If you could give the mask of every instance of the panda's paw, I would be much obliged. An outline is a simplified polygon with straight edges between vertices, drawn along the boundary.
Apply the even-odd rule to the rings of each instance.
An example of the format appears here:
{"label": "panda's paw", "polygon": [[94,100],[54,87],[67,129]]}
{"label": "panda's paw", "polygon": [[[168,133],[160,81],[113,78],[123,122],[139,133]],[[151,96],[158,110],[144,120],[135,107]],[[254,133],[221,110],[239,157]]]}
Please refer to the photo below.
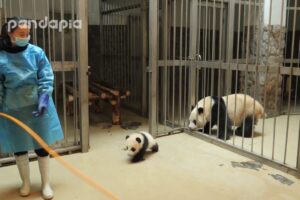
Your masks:
{"label": "panda's paw", "polygon": [[158,152],[159,151],[159,147],[158,144],[156,144],[151,148],[152,152]]}
{"label": "panda's paw", "polygon": [[229,140],[230,138],[230,136],[228,135],[226,135],[226,140]]}
{"label": "panda's paw", "polygon": [[140,162],[146,160],[143,158],[139,158],[137,159],[132,159],[132,163],[135,163]]}
{"label": "panda's paw", "polygon": [[229,140],[230,139],[230,135],[228,134],[226,134],[226,138],[225,139],[225,135],[219,135],[219,137],[217,137],[221,140],[225,140],[223,139]]}

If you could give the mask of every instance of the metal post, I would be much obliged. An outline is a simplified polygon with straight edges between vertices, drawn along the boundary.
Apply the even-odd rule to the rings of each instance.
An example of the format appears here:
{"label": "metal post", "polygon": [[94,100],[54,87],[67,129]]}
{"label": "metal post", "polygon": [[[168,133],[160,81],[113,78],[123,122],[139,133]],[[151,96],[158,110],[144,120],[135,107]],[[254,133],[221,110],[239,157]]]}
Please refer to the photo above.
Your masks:
{"label": "metal post", "polygon": [[[233,46],[234,34],[235,8],[236,2],[234,1],[229,1],[228,4],[229,9],[228,13],[229,17],[228,22],[227,45],[227,60],[226,58],[227,63],[231,63],[233,58]],[[226,95],[230,94],[232,90],[232,81],[231,83],[232,77],[232,71],[228,69],[227,71],[226,69],[226,75],[227,73],[226,80],[227,84],[226,85]]]}
{"label": "metal post", "polygon": [[169,28],[168,21],[168,1],[163,1],[162,6],[162,19],[161,24],[162,22],[162,38],[161,42],[162,54],[162,60],[164,60],[163,70],[162,71],[161,76],[162,84],[161,93],[160,112],[161,110],[160,117],[160,121],[164,123],[166,126],[167,112],[167,83],[168,79],[167,75],[168,71],[167,65],[166,63],[168,59],[168,43],[169,45],[168,38],[168,26]]}
{"label": "metal post", "polygon": [[82,28],[78,30],[78,59],[79,81],[79,90],[80,112],[80,117],[81,137],[81,147],[82,152],[87,152],[89,148],[89,126],[88,103],[88,75],[87,77],[88,69],[88,1],[77,0],[77,12],[78,18],[82,23]]}
{"label": "metal post", "polygon": [[[196,0],[191,0],[190,9],[190,29],[189,54],[189,58],[190,60],[194,60],[196,57],[197,38],[197,34],[198,26],[197,19],[198,1]],[[195,83],[196,79],[196,67],[192,62],[189,67],[190,67],[189,74],[189,93],[188,108],[191,108],[192,105],[195,105],[196,101],[195,89],[196,85]]]}
{"label": "metal post", "polygon": [[299,174],[300,172],[300,120],[299,123],[299,129],[298,133],[299,131],[298,138],[298,145],[297,160],[297,170]]}
{"label": "metal post", "polygon": [[142,115],[145,116],[146,116],[147,110],[147,10],[147,0],[141,0],[141,22],[142,40]]}
{"label": "metal post", "polygon": [[149,80],[150,85],[149,96],[149,101],[150,105],[149,112],[149,131],[155,138],[157,135],[156,131],[157,125],[157,114],[156,116],[157,110],[157,72],[158,62],[157,64],[158,58],[158,0],[153,0],[149,1],[149,25],[150,29],[149,34],[149,69],[151,70]]}

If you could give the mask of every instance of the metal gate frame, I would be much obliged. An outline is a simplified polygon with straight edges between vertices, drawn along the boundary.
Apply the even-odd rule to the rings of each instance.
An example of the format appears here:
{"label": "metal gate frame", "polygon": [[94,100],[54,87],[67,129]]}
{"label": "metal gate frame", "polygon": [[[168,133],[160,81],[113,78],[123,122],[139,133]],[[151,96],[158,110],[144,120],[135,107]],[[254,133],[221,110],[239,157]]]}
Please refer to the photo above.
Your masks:
{"label": "metal gate frame", "polygon": [[88,82],[88,1],[77,0],[77,7],[78,19],[82,20],[82,29],[79,30],[78,37],[78,55],[79,83],[79,90],[80,98],[79,96],[80,114],[80,119],[79,119],[81,130],[80,128],[81,144],[81,152],[88,152],[89,148],[89,115]]}
{"label": "metal gate frame", "polygon": [[[174,60],[168,60],[163,56],[163,60],[159,60],[158,51],[159,53],[159,16],[158,18],[159,10],[159,0],[150,0],[149,4],[149,69],[149,131],[154,137],[158,137],[168,135],[174,131],[172,129],[166,133],[159,132],[158,129],[158,81],[159,73],[158,69],[163,66],[165,67],[174,65]],[[232,52],[233,45],[233,30],[234,22],[233,20],[229,20],[229,31],[232,31],[227,36],[229,52],[226,57],[226,62],[206,62],[196,61],[197,26],[191,26],[190,29],[190,44],[189,61],[175,60],[179,66],[183,62],[189,67],[191,72],[189,76],[189,98],[188,103],[191,105],[196,102],[195,88],[196,86],[196,70],[206,65],[209,68],[226,69],[226,78],[230,77],[231,73],[228,73],[232,70],[243,71],[252,71],[257,72],[258,70],[258,65],[243,64],[234,63]],[[219,140],[208,135],[201,134],[191,131],[185,127],[175,129],[184,132],[196,137],[217,145],[231,151],[252,159],[256,160],[272,167],[288,173],[298,177],[300,177],[300,136],[299,138],[297,155],[296,168],[292,167],[247,150],[236,147],[221,140]],[[277,70],[280,74],[300,76],[300,69],[284,67],[279,67]],[[190,20],[195,25],[197,18],[197,0],[190,0]],[[228,3],[229,19],[233,19],[234,17],[234,6],[235,1],[225,1]],[[268,67],[259,71],[268,72],[269,66]],[[230,92],[229,88],[227,88],[227,94]],[[299,136],[300,134],[300,123],[299,125]]]}

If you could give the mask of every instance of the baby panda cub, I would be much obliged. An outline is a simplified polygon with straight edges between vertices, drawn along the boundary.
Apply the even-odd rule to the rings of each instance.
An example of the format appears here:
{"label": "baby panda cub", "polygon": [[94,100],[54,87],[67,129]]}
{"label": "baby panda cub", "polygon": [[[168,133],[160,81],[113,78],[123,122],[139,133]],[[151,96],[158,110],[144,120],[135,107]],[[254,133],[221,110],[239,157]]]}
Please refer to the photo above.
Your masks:
{"label": "baby panda cub", "polygon": [[138,133],[134,133],[128,136],[126,136],[126,147],[125,149],[130,157],[132,157],[131,161],[134,162],[138,162],[144,160],[144,156],[146,152],[147,151],[158,152],[159,148],[157,143],[154,139],[150,134],[146,132],[141,131]]}

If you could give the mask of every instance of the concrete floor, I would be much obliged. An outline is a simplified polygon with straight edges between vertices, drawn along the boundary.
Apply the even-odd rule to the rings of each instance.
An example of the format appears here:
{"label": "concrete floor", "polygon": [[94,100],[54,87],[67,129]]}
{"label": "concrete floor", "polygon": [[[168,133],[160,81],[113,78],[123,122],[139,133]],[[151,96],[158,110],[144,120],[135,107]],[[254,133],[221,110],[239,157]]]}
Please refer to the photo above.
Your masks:
{"label": "concrete floor", "polygon": [[[253,162],[248,159],[183,133],[158,139],[160,151],[147,157],[145,161],[135,164],[130,163],[125,152],[121,150],[124,144],[125,136],[133,131],[121,129],[116,126],[107,129],[101,124],[95,124],[90,128],[91,134],[91,148],[89,152],[84,154],[79,153],[63,157],[75,166],[94,179],[123,200],[151,200],[155,199],[172,200],[194,200],[204,199],[223,200],[227,199],[232,200],[269,200],[281,199],[300,200],[300,181],[294,177],[266,166],[261,166],[256,169],[250,168],[234,167],[232,162],[238,165],[242,162]],[[52,185],[55,191],[55,200],[80,200],[84,199],[91,200],[108,199],[99,192],[87,185],[78,178],[65,169],[56,161],[52,158],[51,167],[51,173]],[[15,166],[4,167],[0,168],[0,199],[7,200],[36,200],[41,199],[39,191],[40,180],[37,163],[36,161],[30,163],[33,193],[27,198],[20,198],[17,193],[20,182],[18,172]],[[291,186],[272,178],[278,174],[293,182]],[[144,120],[139,130],[147,130],[146,120]]]}
{"label": "concrete floor", "polygon": [[[123,200],[151,200],[155,199],[172,200],[188,200],[211,199],[216,200],[220,199],[239,200],[274,200],[291,199],[300,200],[300,180],[292,176],[258,163],[236,154],[208,143],[184,133],[160,138],[158,140],[160,149],[158,153],[149,155],[145,161],[135,164],[130,163],[127,154],[121,150],[124,146],[125,136],[133,132],[132,130],[125,130],[117,126],[109,127],[107,123],[91,119],[92,123],[90,128],[91,140],[91,148],[89,152],[84,154],[80,153],[64,156],[66,160],[75,166]],[[80,199],[96,200],[108,198],[95,189],[90,187],[63,167],[52,158],[51,167],[51,173],[52,185],[55,191],[55,199],[59,200]],[[37,162],[34,161],[30,163],[33,193],[27,198],[18,197],[18,189],[20,181],[16,166],[0,167],[0,200],[23,200],[27,199],[34,200],[41,199],[40,192],[40,179]],[[137,120],[142,123],[138,130],[148,130],[147,119],[137,118],[133,113],[125,113],[127,121]],[[258,142],[262,137],[257,137]],[[244,146],[249,146],[247,141]],[[239,140],[237,136],[236,143]]]}
{"label": "concrete floor", "polygon": [[[289,115],[289,126],[287,126],[288,116],[286,115],[282,115],[275,118],[268,118],[264,120],[259,120],[257,125],[255,127],[255,133],[254,138],[244,138],[244,141],[242,141],[242,137],[238,137],[238,136],[233,139],[233,137],[229,140],[227,142],[236,146],[247,150],[271,159],[273,154],[273,159],[281,163],[284,163],[285,151],[286,146],[286,156],[285,163],[291,167],[296,168],[299,137],[300,119],[300,115]],[[274,143],[274,152],[273,149],[273,141]]]}

